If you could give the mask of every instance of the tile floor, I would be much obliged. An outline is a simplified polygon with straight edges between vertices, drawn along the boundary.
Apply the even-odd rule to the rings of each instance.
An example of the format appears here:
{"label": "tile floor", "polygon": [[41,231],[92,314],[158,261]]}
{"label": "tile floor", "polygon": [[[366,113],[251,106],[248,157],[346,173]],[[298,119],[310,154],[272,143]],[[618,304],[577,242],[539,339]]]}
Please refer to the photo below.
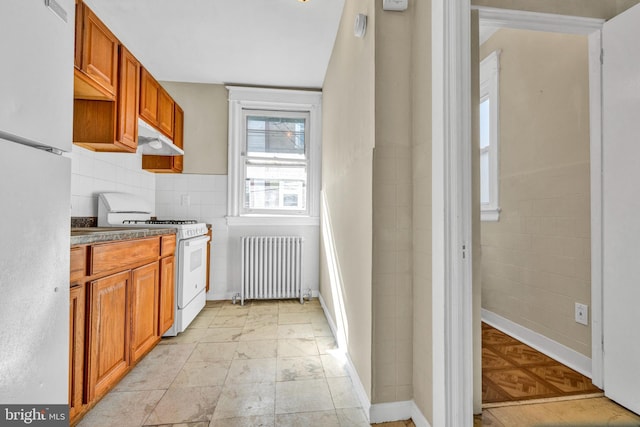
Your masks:
{"label": "tile floor", "polygon": [[143,426],[186,427],[253,426],[368,426],[339,352],[318,300],[313,300],[302,305],[298,301],[249,302],[242,306],[224,302],[210,302],[185,332],[176,337],[163,339],[137,366],[80,421],[79,427],[138,427]]}

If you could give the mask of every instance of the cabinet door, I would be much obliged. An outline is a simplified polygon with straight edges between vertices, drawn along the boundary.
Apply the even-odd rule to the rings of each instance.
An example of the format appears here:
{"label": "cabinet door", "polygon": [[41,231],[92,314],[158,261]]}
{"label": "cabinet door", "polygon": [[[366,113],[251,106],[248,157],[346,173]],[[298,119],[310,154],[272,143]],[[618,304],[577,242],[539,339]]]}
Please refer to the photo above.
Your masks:
{"label": "cabinet door", "polygon": [[99,397],[108,391],[122,376],[126,372],[129,365],[129,353],[130,319],[128,306],[129,296],[130,270],[90,282],[90,308],[88,382],[88,388],[89,400]]}
{"label": "cabinet door", "polygon": [[83,10],[84,18],[83,23],[82,70],[85,73],[109,92],[115,96],[116,92],[118,64],[118,49],[119,43],[117,39],[90,9],[84,5]]}
{"label": "cabinet door", "polygon": [[164,89],[160,88],[158,95],[158,128],[172,140],[174,136],[174,101]]}
{"label": "cabinet door", "polygon": [[149,74],[145,68],[141,68],[141,79],[140,84],[141,90],[140,94],[139,115],[151,125],[157,125],[158,119],[158,98],[160,90],[160,86],[154,78]]}
{"label": "cabinet door", "polygon": [[132,319],[131,328],[132,332],[131,341],[131,351],[132,363],[135,362],[155,345],[159,339],[158,326],[159,289],[158,266],[158,262],[157,262],[140,267],[132,271],[132,280],[131,307]]}
{"label": "cabinet door", "polygon": [[175,272],[175,259],[173,255],[160,260],[160,304],[159,321],[160,335],[164,334],[174,323],[175,301],[175,292],[174,288]]}
{"label": "cabinet door", "polygon": [[[183,169],[183,156],[165,156],[143,155],[142,168],[149,171],[159,173],[181,173]],[[174,115],[174,144],[180,148],[184,148],[183,144],[184,120],[184,115],[183,111],[178,104],[174,103],[175,110]]]}
{"label": "cabinet door", "polygon": [[70,313],[69,320],[70,324],[69,347],[69,415],[71,419],[78,414],[83,405],[84,354],[85,340],[85,289],[84,284],[71,287],[70,294]]}
{"label": "cabinet door", "polygon": [[120,55],[118,96],[117,131],[116,137],[119,142],[134,151],[136,150],[138,138],[138,119],[140,87],[140,64],[132,54],[122,45],[120,48]]}
{"label": "cabinet door", "polygon": [[[184,113],[178,104],[175,104],[174,132],[174,144],[179,147],[184,149]],[[183,156],[172,156],[173,164],[173,172],[183,172]]]}

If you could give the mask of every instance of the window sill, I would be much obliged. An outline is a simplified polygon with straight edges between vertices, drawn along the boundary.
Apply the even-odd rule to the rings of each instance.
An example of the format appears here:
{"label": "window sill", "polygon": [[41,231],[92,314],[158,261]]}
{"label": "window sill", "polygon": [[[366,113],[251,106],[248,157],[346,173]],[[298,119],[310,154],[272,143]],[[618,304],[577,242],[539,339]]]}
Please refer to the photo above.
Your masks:
{"label": "window sill", "polygon": [[501,209],[500,208],[497,208],[493,209],[483,209],[481,212],[481,221],[486,222],[498,222],[500,217],[500,213]]}
{"label": "window sill", "polygon": [[253,215],[251,216],[226,216],[228,226],[319,226],[320,222],[319,217],[299,216],[288,216],[284,215],[280,216]]}

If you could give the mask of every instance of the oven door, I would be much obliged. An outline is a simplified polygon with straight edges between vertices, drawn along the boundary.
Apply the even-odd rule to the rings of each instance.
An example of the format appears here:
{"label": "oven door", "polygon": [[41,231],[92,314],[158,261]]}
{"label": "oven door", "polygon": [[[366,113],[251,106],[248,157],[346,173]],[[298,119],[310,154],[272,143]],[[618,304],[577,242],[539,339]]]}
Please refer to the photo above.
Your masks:
{"label": "oven door", "polygon": [[199,293],[205,291],[206,283],[206,259],[208,236],[201,236],[179,241],[178,248],[178,254],[179,258],[178,267],[177,300],[178,309],[181,309],[188,305]]}

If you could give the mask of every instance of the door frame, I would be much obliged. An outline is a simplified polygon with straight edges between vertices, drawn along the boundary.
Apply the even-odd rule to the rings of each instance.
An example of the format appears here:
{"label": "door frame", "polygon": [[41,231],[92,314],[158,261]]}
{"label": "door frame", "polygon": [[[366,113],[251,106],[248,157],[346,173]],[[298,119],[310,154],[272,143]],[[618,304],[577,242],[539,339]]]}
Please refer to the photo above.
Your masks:
{"label": "door frame", "polygon": [[590,373],[594,384],[602,388],[603,384],[602,311],[603,304],[602,295],[602,128],[602,95],[601,32],[605,20],[601,19],[493,8],[472,5],[471,9],[478,11],[481,25],[485,24],[497,28],[507,28],[582,35],[588,36],[589,73],[590,144],[591,257],[591,316],[592,360]]}
{"label": "door frame", "polygon": [[[447,0],[432,0],[432,7],[432,236],[433,384],[433,422],[435,426],[454,426],[471,425],[473,412],[473,381],[468,380],[473,377],[472,312],[472,280],[471,221],[472,217],[471,130],[471,88],[470,1],[451,2]],[[604,20],[589,18],[483,7],[472,7],[479,12],[480,21],[496,26],[587,35],[589,40],[591,227],[592,380],[595,385],[603,387],[602,328],[602,151],[601,31]]]}

